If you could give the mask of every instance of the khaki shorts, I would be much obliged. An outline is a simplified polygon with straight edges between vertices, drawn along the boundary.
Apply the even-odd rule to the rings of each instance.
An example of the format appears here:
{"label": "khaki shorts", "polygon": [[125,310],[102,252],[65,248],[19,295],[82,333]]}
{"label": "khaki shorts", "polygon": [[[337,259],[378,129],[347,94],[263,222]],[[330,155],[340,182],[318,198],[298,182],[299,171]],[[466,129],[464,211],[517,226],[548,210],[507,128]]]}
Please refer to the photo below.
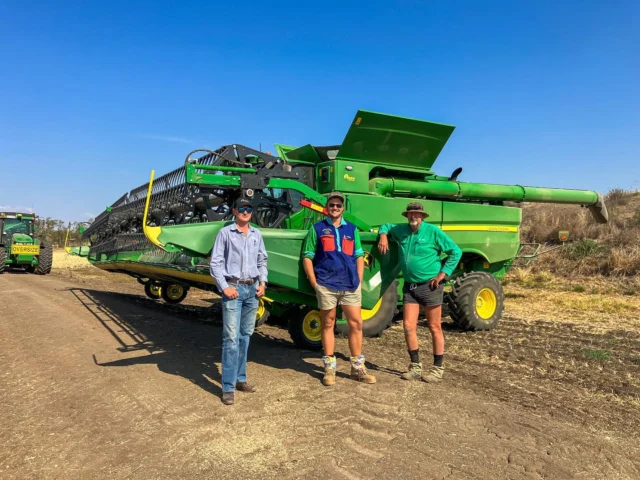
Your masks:
{"label": "khaki shorts", "polygon": [[356,290],[348,291],[340,291],[331,289],[318,284],[316,284],[316,294],[319,310],[331,310],[339,305],[348,306],[361,306],[362,301],[361,288],[361,284]]}

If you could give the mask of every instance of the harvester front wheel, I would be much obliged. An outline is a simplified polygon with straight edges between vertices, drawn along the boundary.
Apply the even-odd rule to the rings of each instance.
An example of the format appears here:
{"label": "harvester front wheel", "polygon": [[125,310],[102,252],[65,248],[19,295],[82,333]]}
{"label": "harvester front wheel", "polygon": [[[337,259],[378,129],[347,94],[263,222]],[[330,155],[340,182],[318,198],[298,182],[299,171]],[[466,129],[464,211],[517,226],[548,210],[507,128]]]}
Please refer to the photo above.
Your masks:
{"label": "harvester front wheel", "polygon": [[48,243],[42,242],[40,245],[40,253],[38,257],[38,263],[35,268],[35,273],[41,275],[45,275],[50,273],[52,268],[53,260],[53,251],[52,247]]}
{"label": "harvester front wheel", "polygon": [[320,311],[306,306],[300,308],[300,311],[290,317],[288,326],[288,330],[291,338],[297,347],[312,350],[318,350],[322,348],[321,336],[322,326],[321,327]]}
{"label": "harvester front wheel", "polygon": [[161,298],[161,286],[157,284],[149,282],[144,285],[144,291],[146,295],[150,298],[154,300],[157,300]]}
{"label": "harvester front wheel", "polygon": [[6,261],[8,257],[7,251],[5,247],[0,246],[0,274],[4,273],[4,271],[6,267]]}
{"label": "harvester front wheel", "polygon": [[[363,336],[370,337],[380,336],[386,328],[390,327],[397,311],[398,295],[398,281],[393,281],[386,290],[374,307],[370,310],[362,308],[361,312],[363,323]],[[336,331],[341,335],[348,336],[348,323],[341,323],[336,325]]]}
{"label": "harvester front wheel", "polygon": [[186,298],[188,290],[183,285],[176,283],[166,283],[162,285],[160,292],[161,298],[166,302],[170,304],[179,304]]}
{"label": "harvester front wheel", "polygon": [[459,326],[467,330],[476,331],[494,329],[501,318],[504,307],[504,296],[501,284],[493,275],[482,272],[471,272],[464,274],[456,279],[451,292],[447,296],[447,302],[451,319]]}

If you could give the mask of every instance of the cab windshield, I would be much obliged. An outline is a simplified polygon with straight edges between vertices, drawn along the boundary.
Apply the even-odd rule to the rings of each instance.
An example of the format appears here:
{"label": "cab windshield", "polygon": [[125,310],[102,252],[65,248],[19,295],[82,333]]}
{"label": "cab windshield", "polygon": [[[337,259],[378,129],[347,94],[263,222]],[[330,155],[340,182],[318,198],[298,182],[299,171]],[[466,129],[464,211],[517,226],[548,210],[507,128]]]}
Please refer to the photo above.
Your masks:
{"label": "cab windshield", "polygon": [[6,243],[10,243],[11,239],[16,233],[21,234],[25,234],[30,235],[33,231],[33,224],[32,220],[6,219],[1,221],[2,230],[1,232],[2,240]]}

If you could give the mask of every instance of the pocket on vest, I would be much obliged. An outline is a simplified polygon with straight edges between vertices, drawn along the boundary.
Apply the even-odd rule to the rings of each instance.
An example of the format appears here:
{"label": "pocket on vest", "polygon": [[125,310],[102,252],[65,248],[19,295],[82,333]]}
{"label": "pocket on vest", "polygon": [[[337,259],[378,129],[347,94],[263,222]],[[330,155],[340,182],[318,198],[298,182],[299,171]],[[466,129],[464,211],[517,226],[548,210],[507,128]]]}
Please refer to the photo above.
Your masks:
{"label": "pocket on vest", "polygon": [[354,246],[355,244],[354,239],[343,237],[342,240],[342,250],[344,254],[348,256],[352,256],[354,253]]}
{"label": "pocket on vest", "polygon": [[326,252],[332,252],[336,250],[335,241],[335,237],[332,235],[321,235],[320,238],[323,250]]}

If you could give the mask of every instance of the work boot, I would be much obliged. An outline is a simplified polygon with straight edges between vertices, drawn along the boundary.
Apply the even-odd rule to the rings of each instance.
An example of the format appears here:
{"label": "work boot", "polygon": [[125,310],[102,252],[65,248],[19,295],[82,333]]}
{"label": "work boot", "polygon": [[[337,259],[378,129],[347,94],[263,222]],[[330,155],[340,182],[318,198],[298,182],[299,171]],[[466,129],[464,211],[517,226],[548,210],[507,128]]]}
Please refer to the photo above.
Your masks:
{"label": "work boot", "polygon": [[444,371],[444,367],[433,366],[431,370],[426,374],[422,376],[422,381],[429,383],[436,383],[442,381]]}
{"label": "work boot", "polygon": [[369,375],[365,366],[365,357],[362,355],[350,357],[351,365],[351,370],[350,377],[355,380],[364,383],[368,384],[372,384],[376,382],[374,375]]}
{"label": "work boot", "polygon": [[222,403],[226,405],[233,405],[234,403],[234,393],[236,393],[232,391],[230,392],[223,392],[222,397]]}
{"label": "work boot", "polygon": [[327,386],[331,386],[335,385],[336,379],[336,369],[331,367],[332,366],[326,366],[324,372],[324,376],[322,380],[323,385]]}
{"label": "work boot", "polygon": [[236,385],[236,390],[239,391],[249,393],[254,393],[256,392],[256,388],[246,382],[237,382]]}
{"label": "work boot", "polygon": [[412,380],[420,380],[422,377],[422,363],[411,362],[408,368],[408,371],[400,375],[402,379],[411,381]]}
{"label": "work boot", "polygon": [[336,359],[335,355],[328,356],[326,355],[322,357],[324,368],[324,376],[322,380],[323,385],[327,386],[331,386],[335,385],[336,379]]}
{"label": "work boot", "polygon": [[377,382],[375,376],[368,374],[366,367],[363,366],[359,368],[355,368],[352,364],[351,370],[350,377],[355,380],[367,384],[373,384]]}

